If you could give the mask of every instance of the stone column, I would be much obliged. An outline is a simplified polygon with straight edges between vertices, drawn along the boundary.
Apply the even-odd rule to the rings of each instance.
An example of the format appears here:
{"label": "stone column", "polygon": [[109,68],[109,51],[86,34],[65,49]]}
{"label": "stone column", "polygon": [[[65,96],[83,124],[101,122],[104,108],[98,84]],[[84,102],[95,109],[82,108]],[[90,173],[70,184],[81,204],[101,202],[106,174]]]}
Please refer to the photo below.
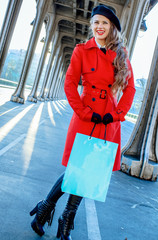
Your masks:
{"label": "stone column", "polygon": [[55,53],[55,49],[58,41],[56,40],[58,40],[58,36],[59,32],[57,31],[55,31],[55,32],[52,39],[52,46],[50,55],[48,65],[46,69],[46,72],[44,78],[42,87],[40,93],[38,97],[38,100],[43,101],[45,100],[45,90],[48,83],[49,75],[51,70],[54,57]]}
{"label": "stone column", "polygon": [[36,17],[34,23],[33,28],[29,42],[23,65],[20,78],[18,84],[18,85],[14,93],[11,98],[11,101],[23,103],[25,102],[24,93],[24,89],[28,72],[30,67],[34,52],[36,47],[40,32],[43,22],[48,6],[48,2],[47,4],[46,1],[42,0],[38,0],[37,5],[37,10]]}
{"label": "stone column", "polygon": [[2,27],[0,35],[0,74],[1,74],[5,61],[8,51],[9,47],[12,37],[16,23],[20,10],[23,0],[10,0],[8,4],[5,16]]}
{"label": "stone column", "polygon": [[52,95],[53,94],[52,98],[53,96],[53,100],[54,99],[58,98],[57,94],[60,87],[61,81],[62,81],[63,71],[63,66],[64,62],[63,64],[63,58],[61,61],[57,75],[58,76],[56,82],[55,86],[54,87]]}
{"label": "stone column", "polygon": [[45,18],[46,23],[47,21],[46,30],[46,37],[44,43],[44,44],[41,55],[38,65],[36,74],[33,86],[31,92],[28,97],[28,101],[35,102],[37,102],[37,91],[40,79],[40,78],[43,68],[46,57],[52,36],[52,30],[54,22],[55,15],[53,14],[47,13],[46,17]]}
{"label": "stone column", "polygon": [[63,65],[62,72],[63,70],[61,80],[60,79],[60,84],[58,88],[56,93],[56,97],[61,99],[64,98],[65,98],[64,85],[65,78],[66,72],[66,67],[64,63]]}
{"label": "stone column", "polygon": [[54,97],[54,92],[58,83],[59,71],[60,73],[61,65],[62,57],[63,56],[59,55],[58,62],[57,62],[54,74],[54,78],[53,76],[54,80],[50,91],[50,99],[52,99],[53,101]]}
{"label": "stone column", "polygon": [[49,73],[47,83],[48,81],[47,86],[47,92],[45,97],[45,101],[46,99],[47,101],[51,99],[49,99],[50,95],[50,92],[53,82],[54,79],[53,78],[55,72],[55,68],[57,63],[57,60],[59,52],[59,47],[57,47],[54,52],[53,55],[54,55],[52,59],[52,63],[50,68],[50,72]]}
{"label": "stone column", "polygon": [[66,99],[66,96],[64,90],[64,80],[63,78],[62,85],[60,93],[60,98],[62,99]]}
{"label": "stone column", "polygon": [[62,76],[61,77],[59,86],[56,93],[56,97],[58,98],[62,98],[62,92],[64,91],[63,84],[65,77],[65,70],[64,72],[65,68],[63,64],[62,71]]}
{"label": "stone column", "polygon": [[64,86],[65,76],[62,78],[61,86],[59,90],[59,97],[62,98],[60,99],[65,98]]}
{"label": "stone column", "polygon": [[63,84],[65,77],[65,72],[63,71],[62,75],[59,86],[57,90],[56,97],[58,98],[62,98],[62,92],[64,91]]}
{"label": "stone column", "polygon": [[62,46],[58,46],[56,49],[55,55],[53,61],[54,62],[50,73],[49,75],[48,84],[48,91],[46,97],[47,100],[50,100],[52,88],[53,88],[54,83],[55,79],[54,81],[54,76],[57,66],[59,60],[59,56],[60,48]]}
{"label": "stone column", "polygon": [[[129,12],[128,18],[127,20],[125,15],[123,15],[124,21],[127,23],[124,25],[129,26],[125,28],[125,30],[124,34],[127,40],[127,44],[129,55],[130,59],[131,58],[135,44],[137,38],[138,32],[139,32],[143,17],[145,10],[149,1],[150,0],[132,0],[130,9],[131,8]],[[123,22],[123,19],[122,20]]]}
{"label": "stone column", "polygon": [[142,106],[140,111],[139,116],[132,134],[130,139],[126,146],[122,150],[122,157],[121,170],[133,176],[134,176],[149,180],[153,180],[153,181],[157,179],[158,171],[158,157],[156,153],[158,146],[156,146],[157,142],[158,116],[158,39],[157,42],[153,58],[148,80]]}

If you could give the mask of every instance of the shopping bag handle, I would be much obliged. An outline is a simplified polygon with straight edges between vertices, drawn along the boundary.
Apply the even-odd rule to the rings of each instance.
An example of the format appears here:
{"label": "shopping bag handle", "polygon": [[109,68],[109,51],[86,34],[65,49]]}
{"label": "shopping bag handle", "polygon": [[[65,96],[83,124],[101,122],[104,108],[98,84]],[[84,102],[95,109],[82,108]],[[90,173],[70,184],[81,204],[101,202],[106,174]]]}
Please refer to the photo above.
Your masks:
{"label": "shopping bag handle", "polygon": [[91,138],[96,125],[96,123],[94,123],[94,125],[90,134],[90,140]]}
{"label": "shopping bag handle", "polygon": [[[96,125],[96,123],[94,123],[94,125],[90,134],[90,140],[91,138],[93,133]],[[106,133],[107,125],[105,125],[105,129],[104,136],[105,144],[106,142]]]}

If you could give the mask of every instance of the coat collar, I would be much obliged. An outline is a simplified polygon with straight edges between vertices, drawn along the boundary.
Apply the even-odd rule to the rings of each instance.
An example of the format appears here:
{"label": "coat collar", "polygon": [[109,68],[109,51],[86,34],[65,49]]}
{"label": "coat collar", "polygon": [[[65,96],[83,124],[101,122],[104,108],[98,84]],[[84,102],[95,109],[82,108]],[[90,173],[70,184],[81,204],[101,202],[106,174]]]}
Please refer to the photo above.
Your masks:
{"label": "coat collar", "polygon": [[[96,43],[94,36],[93,38],[92,38],[86,42],[84,47],[86,48],[84,49],[98,48],[97,44]],[[108,50],[107,51],[105,56],[109,58],[111,61],[112,62],[113,62],[117,54],[116,53],[116,52],[110,49]]]}
{"label": "coat collar", "polygon": [[85,49],[95,48],[99,48],[98,47],[95,41],[95,38],[94,37],[92,38],[85,43]]}

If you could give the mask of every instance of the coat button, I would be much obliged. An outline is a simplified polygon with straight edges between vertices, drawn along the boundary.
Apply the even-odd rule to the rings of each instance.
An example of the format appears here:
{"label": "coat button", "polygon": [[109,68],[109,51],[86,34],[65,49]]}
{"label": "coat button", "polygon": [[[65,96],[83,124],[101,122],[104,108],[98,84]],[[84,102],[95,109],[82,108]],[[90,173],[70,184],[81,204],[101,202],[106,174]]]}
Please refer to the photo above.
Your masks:
{"label": "coat button", "polygon": [[113,86],[110,84],[107,86],[110,88]]}
{"label": "coat button", "polygon": [[91,71],[95,71],[95,68],[91,68]]}
{"label": "coat button", "polygon": [[93,84],[92,87],[94,90],[96,88]]}
{"label": "coat button", "polygon": [[97,99],[93,98],[92,97],[92,101],[95,101]]}

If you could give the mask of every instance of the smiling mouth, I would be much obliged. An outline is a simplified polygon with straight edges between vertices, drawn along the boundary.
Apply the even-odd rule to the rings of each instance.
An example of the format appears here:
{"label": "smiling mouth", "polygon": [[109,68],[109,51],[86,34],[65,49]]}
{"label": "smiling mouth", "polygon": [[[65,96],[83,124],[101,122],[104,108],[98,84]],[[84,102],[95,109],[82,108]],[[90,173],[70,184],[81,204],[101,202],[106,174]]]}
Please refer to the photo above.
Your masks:
{"label": "smiling mouth", "polygon": [[102,35],[106,32],[102,31],[97,31],[98,36],[99,35]]}

